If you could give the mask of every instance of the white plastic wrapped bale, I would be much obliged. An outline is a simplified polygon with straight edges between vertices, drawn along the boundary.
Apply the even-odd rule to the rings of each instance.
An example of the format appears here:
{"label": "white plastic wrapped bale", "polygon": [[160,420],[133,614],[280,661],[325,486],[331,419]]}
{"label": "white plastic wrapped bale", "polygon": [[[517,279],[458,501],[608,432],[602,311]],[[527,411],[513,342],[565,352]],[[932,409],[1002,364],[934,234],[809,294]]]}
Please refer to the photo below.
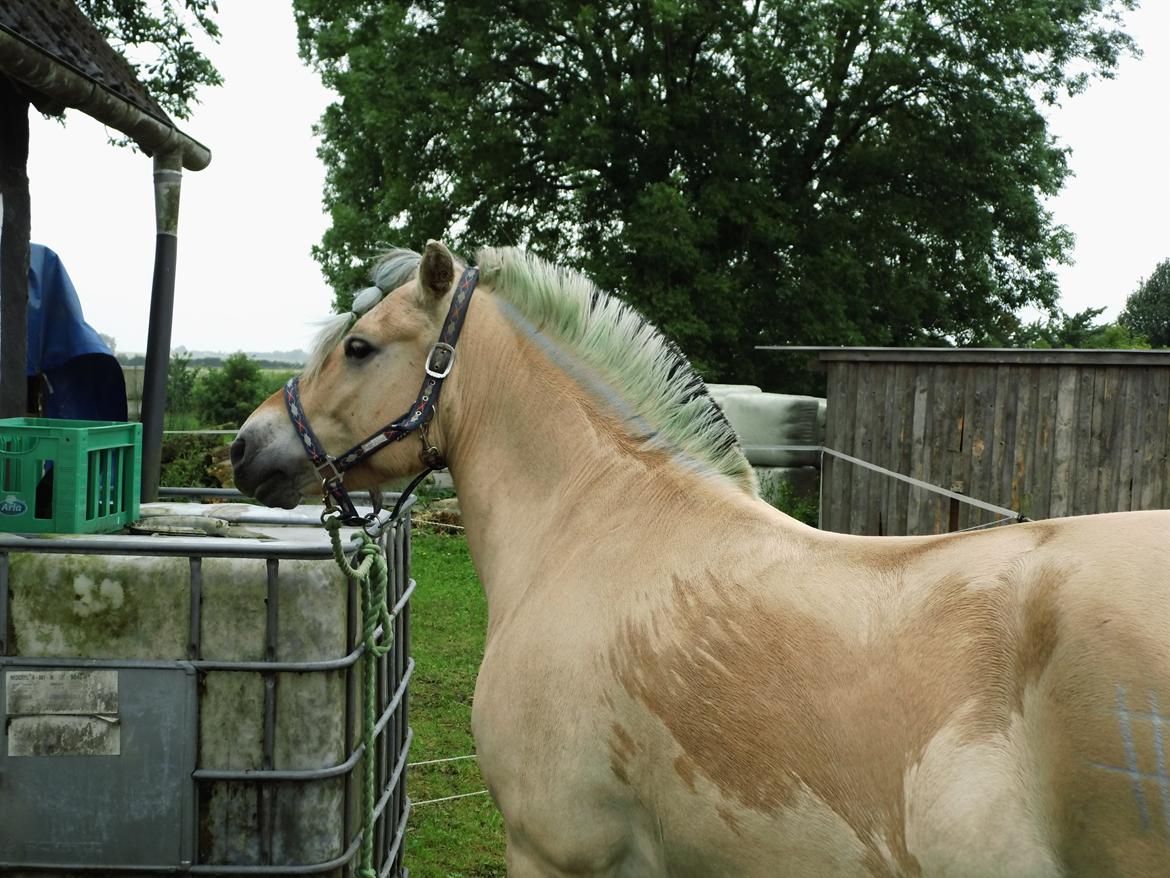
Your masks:
{"label": "white plastic wrapped bale", "polygon": [[727,394],[721,398],[716,398],[738,436],[742,447],[750,463],[757,467],[792,467],[819,466],[819,454],[815,451],[796,451],[782,450],[783,446],[819,446],[823,443],[826,411],[825,399],[808,396],[746,392]]}
{"label": "white plastic wrapped bale", "polygon": [[739,394],[762,394],[761,388],[755,385],[733,384],[707,384],[707,389],[710,394],[721,407],[723,407],[724,399],[730,395]]}

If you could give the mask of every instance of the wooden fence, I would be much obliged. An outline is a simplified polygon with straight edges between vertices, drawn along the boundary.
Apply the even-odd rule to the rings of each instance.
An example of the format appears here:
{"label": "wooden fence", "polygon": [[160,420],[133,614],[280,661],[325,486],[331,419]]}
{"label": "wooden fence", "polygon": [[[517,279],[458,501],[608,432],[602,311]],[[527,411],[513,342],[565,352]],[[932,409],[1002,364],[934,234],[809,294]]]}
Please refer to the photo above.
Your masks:
{"label": "wooden fence", "polygon": [[[814,350],[828,374],[826,446],[856,458],[1036,518],[1170,507],[1170,351],[831,348]],[[927,534],[995,522],[997,515],[965,504],[955,508],[947,498],[825,454],[822,475],[822,528],[857,534]]]}

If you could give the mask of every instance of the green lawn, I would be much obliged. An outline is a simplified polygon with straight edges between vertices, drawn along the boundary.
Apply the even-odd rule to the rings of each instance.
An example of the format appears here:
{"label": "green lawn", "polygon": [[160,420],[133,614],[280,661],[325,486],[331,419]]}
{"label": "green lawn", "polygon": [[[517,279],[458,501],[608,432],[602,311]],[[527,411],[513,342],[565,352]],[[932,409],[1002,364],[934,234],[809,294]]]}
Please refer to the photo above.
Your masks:
{"label": "green lawn", "polygon": [[[475,751],[470,729],[471,704],[477,670],[482,656],[486,619],[485,600],[470,560],[465,538],[424,532],[418,528],[413,533],[412,574],[418,585],[412,599],[412,651],[416,664],[410,687],[410,720],[414,733],[410,762],[470,754]],[[488,795],[417,806],[411,815],[406,838],[406,864],[413,878],[487,878],[505,875],[502,819]],[[408,788],[414,802],[485,789],[474,759],[409,769]]]}

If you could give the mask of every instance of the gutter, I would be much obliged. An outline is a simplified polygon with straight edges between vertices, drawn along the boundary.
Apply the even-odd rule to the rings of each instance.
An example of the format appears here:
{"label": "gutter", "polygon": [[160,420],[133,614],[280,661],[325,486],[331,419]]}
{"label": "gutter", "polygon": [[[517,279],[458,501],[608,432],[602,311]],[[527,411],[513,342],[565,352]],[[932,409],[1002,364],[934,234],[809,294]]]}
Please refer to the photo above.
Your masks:
{"label": "gutter", "polygon": [[179,154],[183,168],[192,171],[202,170],[210,163],[211,153],[208,148],[181,131],[170,122],[162,120],[146,112],[97,82],[69,67],[64,62],[45,53],[35,46],[4,30],[0,30],[0,72],[49,99],[53,103],[50,107],[37,106],[45,112],[58,112],[65,107],[72,107],[123,133],[137,144],[147,155],[164,154]]}

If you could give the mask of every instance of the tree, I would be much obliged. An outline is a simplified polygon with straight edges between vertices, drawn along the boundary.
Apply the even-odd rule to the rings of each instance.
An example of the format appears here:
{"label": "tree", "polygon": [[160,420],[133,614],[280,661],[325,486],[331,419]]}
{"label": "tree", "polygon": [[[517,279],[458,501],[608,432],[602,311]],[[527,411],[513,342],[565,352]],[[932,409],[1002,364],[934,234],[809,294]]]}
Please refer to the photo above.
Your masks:
{"label": "tree", "polygon": [[122,54],[151,94],[167,112],[179,119],[188,119],[199,87],[221,85],[222,78],[212,63],[195,45],[192,38],[200,32],[213,41],[219,40],[220,31],[213,17],[218,11],[217,0],[77,0],[77,4],[112,46]]}
{"label": "tree", "polygon": [[235,427],[241,425],[256,407],[269,395],[259,365],[245,354],[238,352],[227,357],[220,368],[207,371],[200,376],[195,386],[194,399],[196,411],[204,425],[225,425]]}
{"label": "tree", "polygon": [[1149,277],[1140,282],[1139,286],[1127,299],[1126,305],[1119,318],[1119,322],[1129,330],[1146,336],[1155,347],[1170,347],[1170,257],[1159,262]]}
{"label": "tree", "polygon": [[167,377],[167,415],[186,414],[192,412],[195,399],[195,392],[199,370],[191,366],[191,357],[189,353],[176,351],[171,354]]}
{"label": "tree", "polygon": [[1119,13],[1134,0],[988,0],[974,5],[938,0],[762,0],[728,4],[699,0],[638,0],[598,5],[552,0],[427,0],[374,4],[356,0],[294,0],[302,52],[341,99],[327,109],[319,125],[332,225],[314,252],[343,309],[363,282],[362,268],[385,240],[413,243],[444,235],[467,253],[480,244],[516,244],[586,271],[604,288],[623,294],[675,339],[709,378],[773,382],[777,375],[751,348],[760,343],[911,344],[939,336],[966,342],[1027,303],[1053,310],[1058,292],[1050,265],[1066,257],[1071,238],[1043,206],[1067,175],[1065,151],[1052,139],[1037,104],[1079,91],[1092,75],[1108,75],[1132,42],[1118,30]]}
{"label": "tree", "polygon": [[1124,349],[1150,349],[1150,343],[1145,337],[1118,323],[1097,324],[1096,320],[1104,312],[1103,308],[1089,308],[1071,315],[1059,309],[1048,319],[1019,325],[1005,338],[990,338],[980,341],[983,346],[1026,347],[1037,348]]}

